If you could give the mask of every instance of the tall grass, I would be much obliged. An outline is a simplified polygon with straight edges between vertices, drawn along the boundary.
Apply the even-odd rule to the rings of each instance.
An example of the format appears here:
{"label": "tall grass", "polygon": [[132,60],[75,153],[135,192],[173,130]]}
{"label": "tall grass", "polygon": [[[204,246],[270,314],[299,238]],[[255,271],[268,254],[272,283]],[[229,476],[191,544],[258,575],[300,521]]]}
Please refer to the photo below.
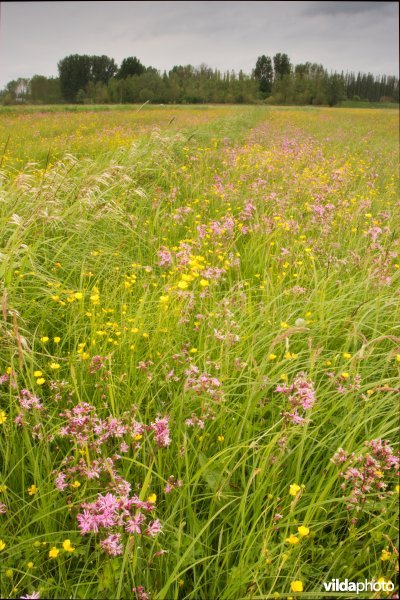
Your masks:
{"label": "tall grass", "polygon": [[[398,319],[399,264],[397,151],[398,114],[392,111],[278,110],[250,107],[213,114],[214,108],[200,121],[186,110],[185,127],[169,128],[170,108],[159,109],[155,128],[146,114],[147,131],[116,147],[94,140],[90,151],[64,154],[40,165],[3,166],[0,209],[2,301],[2,340],[0,402],[1,492],[4,514],[0,514],[1,597],[16,597],[36,591],[46,598],[102,598],[207,599],[274,598],[300,595],[310,598],[334,597],[322,587],[331,578],[396,582],[396,415],[399,392],[400,338]],[[78,515],[107,491],[117,502],[135,495],[148,506],[141,534],[125,532],[121,521],[82,536]],[[93,405],[87,439],[80,438],[69,412],[85,403]],[[121,548],[113,554],[101,545],[107,535],[121,534]],[[109,113],[88,116],[87,127],[108,126]],[[352,469],[366,477],[365,455],[373,456],[367,489]],[[167,417],[170,441],[156,438],[162,418]],[[114,460],[94,478],[87,471],[106,458]],[[313,400],[307,409],[296,401],[301,386]],[[153,537],[144,529],[159,518],[163,530]],[[387,444],[379,454],[365,444],[373,439]],[[341,466],[331,460],[340,447],[347,453]],[[65,473],[65,490],[57,489],[56,478]],[[16,165],[19,151],[14,147],[9,158]],[[117,116],[123,129],[127,112]],[[130,483],[130,492],[121,490],[121,482]],[[135,419],[135,435],[127,429]]]}

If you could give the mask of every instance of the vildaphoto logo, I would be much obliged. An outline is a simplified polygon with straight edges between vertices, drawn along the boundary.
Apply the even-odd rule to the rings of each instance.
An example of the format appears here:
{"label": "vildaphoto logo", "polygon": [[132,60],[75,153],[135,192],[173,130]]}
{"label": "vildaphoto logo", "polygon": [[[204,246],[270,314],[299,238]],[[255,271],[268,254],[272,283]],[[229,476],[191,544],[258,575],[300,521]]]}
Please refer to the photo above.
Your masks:
{"label": "vildaphoto logo", "polygon": [[375,592],[384,592],[389,593],[394,590],[394,584],[390,581],[377,581],[373,580],[371,581],[365,580],[356,582],[347,580],[347,578],[343,580],[333,579],[329,582],[324,582],[323,585],[326,592],[356,592],[357,594],[368,591]]}

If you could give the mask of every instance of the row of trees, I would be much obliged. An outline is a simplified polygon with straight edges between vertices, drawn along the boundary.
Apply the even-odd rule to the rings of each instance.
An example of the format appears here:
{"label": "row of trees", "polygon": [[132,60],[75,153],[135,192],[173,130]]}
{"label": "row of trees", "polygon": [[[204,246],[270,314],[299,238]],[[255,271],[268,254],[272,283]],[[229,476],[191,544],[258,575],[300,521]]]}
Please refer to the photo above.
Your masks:
{"label": "row of trees", "polygon": [[329,72],[321,65],[316,63],[292,64],[287,54],[277,53],[272,58],[264,55],[258,57],[255,67],[251,74],[214,70],[204,64],[197,67],[190,65],[173,67],[169,72],[161,73],[152,67],[145,67],[136,56],[125,58],[119,67],[112,58],[106,56],[70,55],[58,62],[59,78],[36,75],[30,79],[21,78],[10,82],[0,94],[0,100],[4,104],[27,102],[49,104],[66,102],[79,103],[129,103],[149,101],[159,103],[247,103],[266,102],[271,104],[334,105],[345,99],[375,102],[384,101],[399,102],[399,80],[395,76]]}

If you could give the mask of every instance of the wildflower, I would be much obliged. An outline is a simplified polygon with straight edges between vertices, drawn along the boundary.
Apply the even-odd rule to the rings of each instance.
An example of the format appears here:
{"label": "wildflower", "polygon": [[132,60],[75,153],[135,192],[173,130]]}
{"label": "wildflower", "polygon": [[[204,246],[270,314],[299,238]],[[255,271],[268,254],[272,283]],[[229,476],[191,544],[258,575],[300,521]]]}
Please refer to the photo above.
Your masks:
{"label": "wildflower", "polygon": [[43,375],[42,371],[38,370],[36,370],[36,372],[35,370],[33,374],[35,378],[40,377]]}
{"label": "wildflower", "polygon": [[5,573],[8,578],[12,578],[13,576],[13,570],[11,569],[7,569]]}
{"label": "wildflower", "polygon": [[270,355],[269,353],[268,359],[271,361],[275,360],[277,357],[277,355],[273,354],[272,352]]}
{"label": "wildflower", "polygon": [[343,358],[348,359],[349,359],[353,356],[350,353],[346,352],[344,353],[343,354]]}
{"label": "wildflower", "polygon": [[147,499],[147,502],[151,503],[155,503],[157,499],[157,497],[155,493],[153,493],[149,495]]}
{"label": "wildflower", "polygon": [[41,342],[43,343],[47,343],[49,341],[49,337],[47,336],[42,336],[40,339]]}
{"label": "wildflower", "polygon": [[288,537],[290,538],[286,538],[285,541],[292,545],[296,545],[301,540],[298,537],[293,534],[292,534]]}
{"label": "wildflower", "polygon": [[6,492],[7,488],[8,487],[4,484],[0,485],[0,493],[2,493]]}
{"label": "wildflower", "polygon": [[105,552],[111,556],[121,555],[123,550],[122,544],[120,543],[121,539],[121,534],[112,534],[100,542],[101,547],[105,550]]}
{"label": "wildflower", "polygon": [[36,381],[37,384],[39,385],[43,385],[45,382],[45,378],[41,377],[39,377]]}
{"label": "wildflower", "polygon": [[350,376],[348,372],[343,372],[342,371],[341,376],[343,379],[348,379]]}
{"label": "wildflower", "polygon": [[383,561],[387,561],[391,559],[392,555],[390,552],[385,549],[383,549],[381,555],[380,559]]}
{"label": "wildflower", "polygon": [[78,488],[82,485],[81,484],[79,481],[75,480],[71,485],[73,487],[77,489]]}
{"label": "wildflower", "polygon": [[285,329],[289,328],[289,327],[288,323],[281,321],[280,323],[280,327],[283,329]]}
{"label": "wildflower", "polygon": [[83,296],[82,292],[76,292],[75,294],[74,292],[74,297],[79,300],[83,298]]}
{"label": "wildflower", "polygon": [[7,416],[4,410],[0,410],[0,425],[2,425],[6,422],[7,418]]}
{"label": "wildflower", "polygon": [[30,594],[26,594],[26,595],[20,597],[21,600],[39,600],[40,598],[40,593],[39,591],[35,591]]}
{"label": "wildflower", "polygon": [[168,295],[161,295],[159,299],[160,303],[161,303],[165,304],[169,302],[169,298],[170,299]]}
{"label": "wildflower", "polygon": [[168,422],[169,424],[169,417],[162,418],[156,418],[154,423],[151,424],[150,427],[155,433],[155,441],[159,447],[167,447],[171,443],[170,432]]}
{"label": "wildflower", "polygon": [[31,561],[27,563],[27,567],[28,569],[32,569],[34,567],[34,563]]}
{"label": "wildflower", "polygon": [[71,553],[76,549],[71,545],[71,541],[69,539],[65,539],[63,543],[63,549],[67,552],[71,552]]}
{"label": "wildflower", "polygon": [[54,342],[54,343],[58,344],[61,340],[62,339],[58,336],[56,336],[53,338]]}
{"label": "wildflower", "polygon": [[6,545],[4,541],[0,539],[0,551],[3,551],[5,549]]}
{"label": "wildflower", "polygon": [[206,287],[210,285],[209,284],[208,280],[204,279],[202,279],[200,280],[200,284],[202,287]]}
{"label": "wildflower", "polygon": [[31,496],[35,495],[38,491],[38,489],[36,485],[34,484],[28,488],[28,494]]}
{"label": "wildflower", "polygon": [[184,290],[188,288],[188,283],[185,281],[181,280],[178,284],[178,288],[182,290]]}
{"label": "wildflower", "polygon": [[300,490],[301,488],[300,486],[295,483],[289,486],[289,494],[293,496],[296,496]]}
{"label": "wildflower", "polygon": [[149,525],[145,533],[149,536],[154,537],[162,530],[162,526],[159,520],[157,519],[152,522]]}
{"label": "wildflower", "polygon": [[145,590],[143,586],[139,586],[132,588],[132,591],[135,595],[136,600],[149,600],[150,596],[149,595]]}
{"label": "wildflower", "polygon": [[145,516],[143,514],[139,513],[133,517],[129,519],[127,523],[125,528],[128,533],[136,533],[140,535],[142,532],[140,526],[144,521],[145,520]]}
{"label": "wildflower", "polygon": [[58,363],[53,362],[49,364],[50,368],[50,369],[54,370],[58,370],[60,368],[60,364]]}
{"label": "wildflower", "polygon": [[217,438],[219,442],[223,442],[225,438],[224,437],[223,435],[219,435],[218,438]]}
{"label": "wildflower", "polygon": [[308,527],[302,525],[298,527],[298,532],[301,537],[305,537],[308,536],[310,531]]}
{"label": "wildflower", "polygon": [[396,360],[399,364],[400,362],[400,354],[397,354],[396,356]]}
{"label": "wildflower", "polygon": [[56,547],[52,547],[49,552],[48,554],[49,558],[57,558],[60,552]]}
{"label": "wildflower", "polygon": [[303,586],[302,581],[298,580],[294,580],[296,581],[291,582],[291,591],[294,592],[302,592],[303,590]]}

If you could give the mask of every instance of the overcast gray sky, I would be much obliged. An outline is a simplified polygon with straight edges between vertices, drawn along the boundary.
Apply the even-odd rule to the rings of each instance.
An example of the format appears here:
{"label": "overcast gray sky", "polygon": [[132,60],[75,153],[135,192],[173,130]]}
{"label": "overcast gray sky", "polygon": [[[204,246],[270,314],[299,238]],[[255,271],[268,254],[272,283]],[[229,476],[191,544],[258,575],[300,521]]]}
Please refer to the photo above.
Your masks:
{"label": "overcast gray sky", "polygon": [[115,59],[118,64],[126,56],[136,56],[147,66],[168,70],[176,64],[189,64],[198,65],[203,62],[214,68],[240,70],[250,73],[259,55],[264,54],[272,56],[278,52],[286,52],[294,64],[307,61],[322,63],[329,70],[347,70],[398,75],[399,66],[398,49],[399,6],[397,2],[307,1],[157,1],[100,2],[71,1],[61,2],[1,2],[0,49],[0,88],[9,80],[38,74],[57,76],[57,61],[70,54],[105,54]]}

